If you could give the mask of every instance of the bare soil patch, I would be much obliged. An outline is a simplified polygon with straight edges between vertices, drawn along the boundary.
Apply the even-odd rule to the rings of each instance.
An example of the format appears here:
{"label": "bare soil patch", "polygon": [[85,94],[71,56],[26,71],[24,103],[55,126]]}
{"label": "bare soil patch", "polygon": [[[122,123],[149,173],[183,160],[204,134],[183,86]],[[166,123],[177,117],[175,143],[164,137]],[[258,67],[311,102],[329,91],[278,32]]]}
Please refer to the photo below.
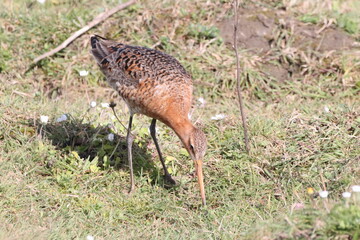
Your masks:
{"label": "bare soil patch", "polygon": [[[344,31],[332,25],[324,27],[324,24],[315,24],[300,22],[293,14],[281,9],[274,10],[261,7],[253,6],[239,9],[238,37],[237,35],[239,48],[245,49],[261,57],[274,59],[285,52],[290,52],[298,58],[294,63],[300,66],[291,66],[278,59],[279,64],[271,64],[264,58],[263,64],[259,63],[259,67],[267,74],[281,81],[289,80],[295,76],[299,76],[301,69],[300,64],[306,62],[308,59],[299,59],[303,55],[310,53],[316,53],[319,55],[325,55],[331,51],[338,52],[354,48],[356,40]],[[233,45],[233,18],[227,18],[218,22],[217,26],[220,29],[220,33],[226,44]]]}

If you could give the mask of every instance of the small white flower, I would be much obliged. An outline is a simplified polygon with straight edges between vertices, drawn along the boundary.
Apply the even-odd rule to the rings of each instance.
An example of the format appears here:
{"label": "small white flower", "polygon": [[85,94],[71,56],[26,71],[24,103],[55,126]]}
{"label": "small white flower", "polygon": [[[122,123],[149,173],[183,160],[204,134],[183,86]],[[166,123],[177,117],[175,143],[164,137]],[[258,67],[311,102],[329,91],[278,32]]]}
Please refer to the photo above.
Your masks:
{"label": "small white flower", "polygon": [[95,108],[97,104],[96,101],[91,101],[90,106],[93,108]]}
{"label": "small white flower", "polygon": [[109,103],[101,103],[101,107],[105,108],[109,108],[110,107]]}
{"label": "small white flower", "polygon": [[343,192],[342,194],[343,198],[350,198],[351,197],[351,193],[349,192]]}
{"label": "small white flower", "polygon": [[92,235],[88,235],[86,238],[86,240],[94,240],[94,237]]}
{"label": "small white flower", "polygon": [[68,119],[66,114],[61,115],[59,118],[57,118],[56,122],[62,122],[67,120]]}
{"label": "small white flower", "polygon": [[200,107],[203,107],[204,106],[206,102],[204,98],[203,97],[199,97],[201,98],[198,98],[198,100],[200,103],[201,104]]}
{"label": "small white flower", "polygon": [[320,191],[319,194],[320,197],[323,198],[327,198],[329,193],[328,191]]}
{"label": "small white flower", "polygon": [[202,104],[206,103],[205,102],[204,98],[203,97],[199,97],[201,98],[198,98],[198,101]]}
{"label": "small white flower", "polygon": [[221,120],[227,117],[226,116],[225,114],[218,114],[210,118],[213,120]]}
{"label": "small white flower", "polygon": [[115,134],[111,133],[107,135],[107,139],[110,141],[113,141],[114,139],[114,135]]}
{"label": "small white flower", "polygon": [[47,0],[37,0],[39,3],[44,4],[46,1]]}
{"label": "small white flower", "polygon": [[352,187],[352,191],[355,192],[360,192],[360,185],[353,185]]}
{"label": "small white flower", "polygon": [[79,75],[83,77],[88,75],[89,73],[89,72],[85,70],[81,70],[80,72],[79,70]]}
{"label": "small white flower", "polygon": [[41,115],[40,118],[40,122],[44,124],[48,123],[49,117],[44,115]]}
{"label": "small white flower", "polygon": [[330,109],[326,106],[324,106],[324,112],[329,113],[330,111]]}

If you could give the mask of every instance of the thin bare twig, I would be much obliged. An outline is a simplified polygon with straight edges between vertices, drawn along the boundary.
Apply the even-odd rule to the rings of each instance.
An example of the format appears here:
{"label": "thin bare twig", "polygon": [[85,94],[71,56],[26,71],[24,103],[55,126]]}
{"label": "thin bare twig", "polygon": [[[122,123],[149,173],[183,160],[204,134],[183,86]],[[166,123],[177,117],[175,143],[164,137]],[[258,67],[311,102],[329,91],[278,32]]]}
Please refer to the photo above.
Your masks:
{"label": "thin bare twig", "polygon": [[236,70],[237,80],[237,91],[239,106],[243,125],[244,131],[244,137],[246,150],[249,154],[249,144],[247,127],[246,118],[242,97],[240,85],[240,65],[238,53],[237,42],[237,37],[238,17],[238,0],[234,0],[233,7],[235,16],[234,25],[234,43],[233,47],[235,51],[236,56],[237,72]]}
{"label": "thin bare twig", "polygon": [[90,29],[106,19],[115,13],[135,3],[137,1],[135,0],[131,0],[127,2],[119,5],[109,10],[98,15],[90,22],[85,26],[79,30],[74,33],[60,45],[48,52],[34,59],[33,64],[34,65],[41,60],[50,56],[51,56],[65,48],[72,42]]}
{"label": "thin bare twig", "polygon": [[[110,107],[112,110],[115,117],[125,130],[127,131],[127,126],[126,128],[122,122],[121,122],[116,113],[115,108],[116,104],[112,101],[111,100]],[[110,160],[115,153],[119,145],[120,145],[121,139],[119,139],[119,141],[117,143],[110,156],[109,158]]]}

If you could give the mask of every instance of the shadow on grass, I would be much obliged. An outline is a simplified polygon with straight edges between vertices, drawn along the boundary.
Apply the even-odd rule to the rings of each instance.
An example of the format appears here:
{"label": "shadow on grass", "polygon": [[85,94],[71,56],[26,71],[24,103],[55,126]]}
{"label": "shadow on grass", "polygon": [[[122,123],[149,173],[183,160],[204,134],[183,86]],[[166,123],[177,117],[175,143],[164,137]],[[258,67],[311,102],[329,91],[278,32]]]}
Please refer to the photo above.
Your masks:
{"label": "shadow on grass", "polygon": [[[37,129],[37,134],[44,139],[48,139],[58,150],[65,154],[75,151],[84,161],[88,159],[91,161],[97,158],[99,167],[104,170],[110,167],[119,170],[129,171],[127,156],[127,146],[125,137],[114,133],[114,140],[112,141],[108,140],[108,135],[114,132],[110,130],[115,126],[94,126],[88,123],[83,123],[81,120],[68,116],[68,120],[60,122],[50,122],[46,124],[42,124],[39,120],[32,121],[31,125]],[[134,141],[132,151],[133,149],[133,158],[134,174],[139,177],[143,172],[148,172],[153,184],[160,183],[165,183],[162,177],[162,169],[157,168],[151,159],[151,155],[148,153],[146,148],[148,139],[140,141]]]}

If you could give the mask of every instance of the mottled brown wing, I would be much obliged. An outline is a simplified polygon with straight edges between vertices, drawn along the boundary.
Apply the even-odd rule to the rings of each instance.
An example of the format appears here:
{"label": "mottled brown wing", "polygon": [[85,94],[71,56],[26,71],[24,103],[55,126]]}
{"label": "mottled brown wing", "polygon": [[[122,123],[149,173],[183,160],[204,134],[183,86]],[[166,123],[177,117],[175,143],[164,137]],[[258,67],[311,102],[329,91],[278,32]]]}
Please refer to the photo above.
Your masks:
{"label": "mottled brown wing", "polygon": [[159,51],[142,47],[138,47],[125,45],[122,45],[117,51],[104,58],[101,63],[102,68],[106,67],[111,71],[110,75],[113,77],[119,76],[117,78],[121,84],[137,84],[142,81],[149,78],[156,80],[159,85],[169,81],[169,84],[173,78],[180,76],[190,78],[189,74],[185,70],[179,62],[174,58],[166,54]]}
{"label": "mottled brown wing", "polygon": [[159,84],[166,82],[178,77],[185,77],[190,79],[189,75],[178,61],[171,56],[156,50],[143,47],[131,46],[111,41],[95,35],[91,39],[92,53],[105,76],[111,81],[118,81],[119,84],[130,85],[136,85],[141,81],[150,77],[158,81]]}

